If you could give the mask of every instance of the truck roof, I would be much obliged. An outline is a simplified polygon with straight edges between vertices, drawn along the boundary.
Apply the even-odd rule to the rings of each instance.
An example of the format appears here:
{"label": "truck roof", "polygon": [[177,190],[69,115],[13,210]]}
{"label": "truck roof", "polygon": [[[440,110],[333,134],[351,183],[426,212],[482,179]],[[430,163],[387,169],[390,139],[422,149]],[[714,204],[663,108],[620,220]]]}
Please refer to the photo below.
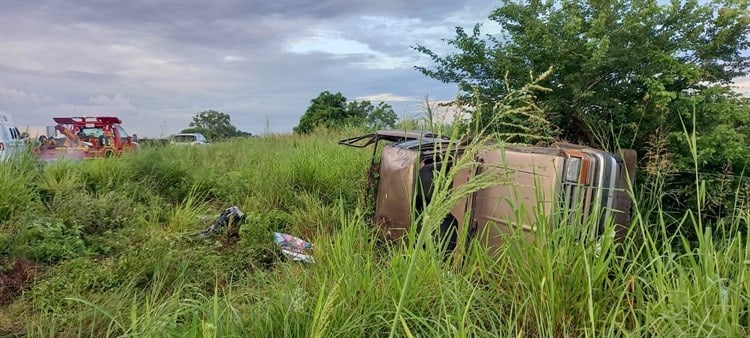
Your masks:
{"label": "truck roof", "polygon": [[56,123],[61,124],[66,124],[80,126],[90,125],[99,126],[118,124],[123,123],[119,118],[111,116],[100,116],[98,117],[54,117],[53,119]]}

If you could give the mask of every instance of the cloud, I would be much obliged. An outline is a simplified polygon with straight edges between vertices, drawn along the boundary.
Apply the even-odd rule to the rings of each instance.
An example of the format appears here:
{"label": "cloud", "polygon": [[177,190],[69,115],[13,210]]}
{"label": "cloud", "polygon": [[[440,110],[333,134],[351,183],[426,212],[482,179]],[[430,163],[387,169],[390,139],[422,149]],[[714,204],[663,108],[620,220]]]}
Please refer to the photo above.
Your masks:
{"label": "cloud", "polygon": [[261,1],[219,0],[212,2],[192,0],[158,2],[142,0],[119,1],[109,0],[0,0],[0,110],[12,113],[19,125],[42,126],[51,123],[51,117],[90,114],[119,115],[128,130],[144,137],[176,132],[186,127],[195,113],[213,108],[229,114],[237,128],[255,133],[271,128],[273,132],[288,132],[297,123],[312,99],[323,91],[339,91],[348,97],[371,97],[391,103],[400,115],[418,111],[422,97],[449,98],[455,95],[455,86],[441,83],[425,77],[411,67],[424,58],[410,48],[417,43],[442,46],[441,38],[451,37],[455,25],[468,27],[485,18],[494,3],[479,1],[420,0],[410,1],[293,0]]}
{"label": "cloud", "polygon": [[735,78],[734,85],[734,89],[741,94],[746,97],[750,97],[750,77],[744,77],[736,79]]}
{"label": "cloud", "polygon": [[404,96],[395,95],[391,93],[380,93],[376,94],[358,97],[355,99],[360,101],[365,100],[375,102],[408,102],[419,101],[419,98]]}
{"label": "cloud", "polygon": [[36,93],[28,93],[21,90],[15,88],[11,88],[0,86],[0,102],[2,102],[2,106],[13,104],[41,104],[52,101],[50,97],[41,95]]}
{"label": "cloud", "polygon": [[381,52],[371,49],[368,45],[355,40],[345,39],[340,34],[333,32],[324,34],[314,33],[310,36],[290,42],[287,51],[297,54],[304,55],[318,53],[328,54],[337,59],[346,61],[352,64],[371,69],[380,69],[409,68],[412,64],[410,58],[405,57],[391,56]]}
{"label": "cloud", "polygon": [[[136,111],[139,109],[133,105],[130,100],[126,98],[121,94],[109,95],[105,95],[101,94],[96,96],[88,98],[88,102],[90,103],[94,113],[106,113],[107,110],[126,111]],[[103,108],[105,111],[101,111]]]}
{"label": "cloud", "polygon": [[222,58],[222,61],[227,62],[240,62],[245,61],[247,60],[243,57],[232,55],[227,55]]}

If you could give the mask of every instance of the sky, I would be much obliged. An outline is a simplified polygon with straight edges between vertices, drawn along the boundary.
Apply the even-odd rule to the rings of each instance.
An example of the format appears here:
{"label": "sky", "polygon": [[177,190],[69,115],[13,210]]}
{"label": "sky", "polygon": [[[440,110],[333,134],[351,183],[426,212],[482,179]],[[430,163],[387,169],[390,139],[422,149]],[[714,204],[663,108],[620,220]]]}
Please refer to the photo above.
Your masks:
{"label": "sky", "polygon": [[430,64],[428,59],[410,47],[420,43],[438,50],[448,47],[440,39],[454,37],[455,26],[470,27],[479,22],[491,23],[485,18],[496,5],[496,1],[418,0],[345,0],[155,1],[151,0],[105,1],[81,0],[0,0],[0,111],[11,115],[19,127],[52,125],[52,116],[114,115],[122,118],[125,129],[142,137],[167,136],[187,127],[195,114],[210,109],[230,114],[232,125],[254,134],[290,132],[315,97],[324,91],[341,92],[347,99],[389,103],[400,116],[412,116],[419,113],[426,96],[435,101],[452,99],[457,93],[456,86],[431,79],[415,70],[413,66]]}
{"label": "sky", "polygon": [[[389,103],[401,117],[420,114],[426,96],[433,102],[453,99],[457,93],[456,86],[431,79],[414,69],[414,65],[430,65],[430,60],[410,47],[421,44],[439,53],[449,51],[442,39],[453,38],[456,26],[467,28],[482,22],[485,33],[497,27],[486,17],[499,2],[490,0],[180,0],[165,1],[144,0],[0,0],[0,112],[10,114],[20,128],[37,128],[51,124],[54,116],[114,115],[122,118],[125,129],[142,137],[165,137],[187,127],[195,114],[211,109],[230,114],[233,126],[254,134],[290,132],[313,99],[323,91],[340,92],[349,100],[366,100]],[[750,80],[737,79],[741,91],[750,96]]]}

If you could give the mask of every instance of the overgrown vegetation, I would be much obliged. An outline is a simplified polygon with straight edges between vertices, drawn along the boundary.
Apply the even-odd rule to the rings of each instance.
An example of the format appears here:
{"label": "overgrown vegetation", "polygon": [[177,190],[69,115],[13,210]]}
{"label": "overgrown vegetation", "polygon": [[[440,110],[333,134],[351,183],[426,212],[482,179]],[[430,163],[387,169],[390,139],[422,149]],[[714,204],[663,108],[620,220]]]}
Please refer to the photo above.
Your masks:
{"label": "overgrown vegetation", "polygon": [[304,134],[312,132],[317,128],[325,128],[332,129],[346,127],[351,127],[366,128],[372,130],[387,128],[391,128],[396,124],[397,116],[390,104],[380,101],[376,107],[368,100],[347,102],[347,99],[339,92],[334,94],[326,91],[320,93],[318,97],[312,99],[310,105],[301,117],[298,125],[294,128],[294,132]]}
{"label": "overgrown vegetation", "polygon": [[181,133],[201,133],[211,141],[215,141],[237,137],[245,137],[252,136],[251,133],[238,130],[231,122],[231,118],[229,114],[224,113],[213,110],[208,110],[196,114],[190,123],[188,128],[181,130]]}
{"label": "overgrown vegetation", "polygon": [[[370,153],[336,145],[336,140],[357,132],[330,133],[323,130],[311,136],[270,136],[219,143],[205,148],[166,147],[147,149],[120,158],[40,166],[28,158],[0,165],[0,180],[10,207],[4,209],[0,236],[4,276],[14,270],[13,261],[35,262],[33,282],[26,272],[24,287],[0,310],[0,333],[31,336],[385,336],[585,336],[653,335],[742,336],[750,331],[750,313],[747,306],[750,295],[750,243],[741,230],[747,230],[748,204],[739,199],[727,223],[704,222],[700,215],[688,211],[678,217],[679,226],[696,229],[696,243],[664,231],[671,220],[651,221],[663,213],[660,198],[651,195],[664,179],[655,174],[633,191],[636,203],[631,236],[622,244],[606,239],[599,248],[578,243],[583,227],[567,224],[551,224],[542,216],[535,241],[527,242],[520,233],[509,233],[502,251],[495,257],[473,243],[445,260],[429,234],[456,197],[468,191],[451,191],[443,184],[420,218],[422,233],[413,233],[418,244],[380,243],[371,230],[366,214],[372,209],[363,199]],[[194,236],[227,205],[237,205],[248,214],[237,243],[222,238],[203,240]],[[272,231],[288,232],[314,242],[315,265],[284,260],[272,243]],[[480,178],[466,189],[477,189],[492,182]]]}
{"label": "overgrown vegetation", "polygon": [[[459,106],[478,108],[474,112],[492,109],[508,95],[540,74],[547,74],[538,84],[547,89],[534,91],[535,102],[544,112],[544,118],[557,128],[542,131],[568,141],[614,151],[619,147],[636,149],[643,167],[659,170],[664,177],[662,182],[670,194],[663,196],[665,212],[678,218],[685,209],[701,205],[703,218],[719,219],[732,216],[734,192],[750,190],[750,185],[745,178],[750,167],[750,107],[747,100],[732,90],[732,79],[747,75],[750,70],[750,4],[746,1],[567,0],[551,1],[517,1],[503,0],[488,17],[500,27],[499,31],[486,35],[478,24],[470,32],[457,26],[455,37],[445,41],[452,51],[441,56],[436,46],[418,45],[413,49],[431,58],[433,65],[415,67],[424,74],[441,82],[457,84],[460,94],[456,101]],[[511,115],[500,119],[490,114],[474,115],[473,120],[498,132],[509,133],[528,121]],[[699,193],[692,183],[696,169],[708,188],[703,192],[709,195],[697,204]],[[691,131],[697,145],[697,162],[682,134],[685,128]],[[669,231],[676,232],[681,230],[671,226]]]}
{"label": "overgrown vegetation", "polygon": [[[458,82],[474,101],[474,124],[436,127],[433,120],[403,122],[403,126],[425,127],[468,142],[467,155],[480,148],[482,137],[467,138],[490,128],[496,137],[515,142],[546,142],[560,133],[576,139],[579,126],[589,131],[582,140],[612,149],[637,144],[643,159],[638,180],[628,190],[634,202],[629,234],[622,242],[614,242],[610,227],[597,243],[582,243],[590,226],[575,224],[576,216],[558,220],[535,214],[537,232],[530,241],[515,229],[506,234],[501,249],[491,256],[477,241],[461,242],[449,257],[433,236],[449,209],[465,195],[498,182],[492,176],[480,175],[454,191],[449,187],[458,170],[475,166],[473,155],[437,171],[431,201],[415,219],[408,242],[380,242],[368,219],[373,207],[364,196],[370,152],[338,146],[336,141],[362,131],[318,128],[313,133],[227,140],[204,147],[147,147],[119,158],[42,165],[26,155],[0,165],[0,335],[53,336],[213,337],[342,336],[488,336],[746,336],[750,334],[750,189],[746,179],[748,106],[721,87],[701,84],[708,74],[722,80],[731,74],[715,68],[722,55],[747,47],[746,35],[737,47],[730,42],[748,29],[746,3],[733,3],[717,13],[692,1],[667,7],[649,0],[632,3],[565,1],[561,7],[530,0],[526,6],[508,3],[492,15],[506,20],[509,32],[543,45],[538,48],[512,41],[493,50],[477,36],[461,32],[451,43],[468,53],[443,59],[421,47],[438,62],[438,71],[425,73],[448,82]],[[229,205],[238,205],[247,215],[238,237],[199,238],[196,234]],[[313,242],[314,265],[288,261],[273,244],[272,232],[286,232]],[[673,42],[683,25],[709,18],[716,21],[687,32],[709,40]],[[500,61],[519,62],[541,76],[517,91],[513,81],[529,82],[527,68],[509,72]],[[699,71],[676,61],[692,55],[709,68]],[[645,38],[631,50],[613,49],[632,37]],[[551,69],[544,63],[526,61],[548,60],[548,52],[564,58]],[[654,111],[659,119],[644,124],[633,122]],[[623,71],[596,75],[609,65],[624,66]],[[566,93],[573,93],[576,101],[547,100]],[[553,71],[573,66],[578,78]],[[656,78],[640,74],[643,69],[664,72]],[[654,36],[645,34],[649,25],[665,30]],[[571,13],[583,14],[584,20],[567,20]],[[581,47],[585,53],[573,53],[564,48]],[[585,114],[567,121],[564,114]],[[643,59],[620,61],[625,55]],[[625,99],[611,96],[622,91]]]}

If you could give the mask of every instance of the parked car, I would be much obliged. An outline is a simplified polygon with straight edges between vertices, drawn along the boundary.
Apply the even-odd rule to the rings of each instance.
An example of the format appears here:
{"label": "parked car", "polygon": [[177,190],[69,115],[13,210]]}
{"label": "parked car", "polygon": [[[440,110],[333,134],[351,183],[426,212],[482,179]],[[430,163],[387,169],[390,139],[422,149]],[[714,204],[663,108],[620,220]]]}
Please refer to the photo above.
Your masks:
{"label": "parked car", "polygon": [[25,147],[24,139],[28,138],[28,134],[20,132],[18,128],[14,125],[10,116],[4,114],[0,114],[0,161],[4,161],[15,155],[24,151]]}
{"label": "parked car", "polygon": [[[440,232],[448,250],[452,250],[458,241],[457,234],[468,234],[466,241],[479,239],[492,253],[501,245],[503,234],[515,228],[520,228],[528,238],[536,231],[538,215],[553,220],[569,216],[576,212],[583,214],[575,220],[581,224],[594,224],[588,232],[595,241],[603,233],[605,222],[614,220],[617,239],[623,237],[630,222],[630,198],[626,191],[628,175],[632,182],[635,166],[636,156],[634,151],[625,150],[620,157],[601,150],[569,144],[559,143],[546,148],[520,145],[503,145],[489,140],[474,154],[475,168],[461,168],[452,183],[452,190],[466,183],[475,175],[491,172],[502,178],[496,184],[477,191],[461,199],[441,223]],[[466,145],[429,133],[398,130],[383,130],[375,133],[342,140],[340,144],[361,148],[374,145],[370,182],[375,186],[375,210],[373,223],[386,239],[399,239],[407,234],[412,223],[413,215],[430,202],[435,171],[444,166],[449,166],[464,153]],[[381,141],[386,142],[378,156],[378,146]],[[450,143],[451,152],[446,151]]]}
{"label": "parked car", "polygon": [[182,145],[203,146],[208,145],[209,143],[205,136],[200,133],[182,133],[174,135],[170,138],[170,144],[178,145]]}

